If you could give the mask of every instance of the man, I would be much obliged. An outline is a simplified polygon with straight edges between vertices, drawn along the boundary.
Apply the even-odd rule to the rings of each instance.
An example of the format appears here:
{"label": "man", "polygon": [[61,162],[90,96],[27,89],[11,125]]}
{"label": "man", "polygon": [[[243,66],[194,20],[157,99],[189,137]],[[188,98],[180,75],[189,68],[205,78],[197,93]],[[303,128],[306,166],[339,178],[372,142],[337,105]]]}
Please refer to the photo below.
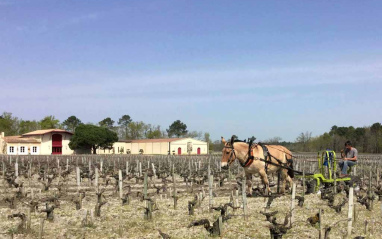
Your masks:
{"label": "man", "polygon": [[358,152],[356,148],[352,147],[352,145],[350,141],[347,141],[345,144],[345,149],[344,153],[341,149],[341,156],[343,160],[339,165],[341,169],[340,179],[341,178],[349,176],[347,174],[347,172],[348,168],[357,164],[357,160]]}

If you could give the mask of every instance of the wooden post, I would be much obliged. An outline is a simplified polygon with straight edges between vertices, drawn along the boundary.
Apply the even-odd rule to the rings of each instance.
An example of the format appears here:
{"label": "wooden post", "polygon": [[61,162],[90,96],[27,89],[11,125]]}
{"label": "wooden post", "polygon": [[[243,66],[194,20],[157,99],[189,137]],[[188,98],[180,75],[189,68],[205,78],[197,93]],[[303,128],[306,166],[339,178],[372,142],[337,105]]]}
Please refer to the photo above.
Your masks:
{"label": "wooden post", "polygon": [[173,187],[174,191],[173,195],[174,201],[174,208],[176,211],[177,207],[177,198],[178,200],[177,195],[176,182],[175,178],[174,165],[173,163],[172,171]]}
{"label": "wooden post", "polygon": [[291,207],[290,211],[291,209],[290,225],[290,227],[293,223],[294,221],[294,217],[295,201],[296,189],[296,185],[297,184],[293,183],[292,188],[292,196],[291,203]]}
{"label": "wooden post", "polygon": [[76,167],[77,182],[78,191],[79,189],[80,191],[80,185],[81,187],[80,183],[81,179],[80,181],[80,168],[78,167]]}
{"label": "wooden post", "polygon": [[236,207],[234,197],[234,193],[235,192],[231,191],[230,198],[230,203],[232,203],[233,207]]}
{"label": "wooden post", "polygon": [[15,166],[15,175],[17,178],[19,174],[18,171],[18,165],[17,160],[14,166]]}
{"label": "wooden post", "polygon": [[147,172],[145,172],[144,177],[144,192],[143,192],[145,200],[147,197],[147,192],[148,184],[147,186],[148,183]]}
{"label": "wooden post", "polygon": [[212,178],[213,176],[211,175],[210,164],[208,166],[208,178],[209,194],[209,211],[211,212],[213,211],[212,206],[213,208],[213,191],[212,191],[213,178]]}
{"label": "wooden post", "polygon": [[302,177],[303,183],[303,188],[302,197],[306,196],[305,195],[306,186],[305,177],[305,160],[304,158],[303,165],[303,171],[302,169],[303,175],[303,179]]}
{"label": "wooden post", "polygon": [[3,178],[5,178],[5,174],[6,170],[4,161],[2,161],[2,172]]}
{"label": "wooden post", "polygon": [[100,164],[100,171],[102,174],[103,170],[103,159],[101,159]]}
{"label": "wooden post", "polygon": [[333,173],[334,187],[334,194],[337,194],[337,185],[336,176],[337,178],[336,172]]}
{"label": "wooden post", "polygon": [[322,216],[322,209],[319,209],[319,239],[323,239],[322,234],[322,221],[323,223]]}
{"label": "wooden post", "polygon": [[222,236],[223,232],[223,225],[222,216],[219,216],[218,221],[219,236]]}
{"label": "wooden post", "polygon": [[140,161],[139,164],[139,176],[142,176],[142,165]]}
{"label": "wooden post", "polygon": [[154,173],[154,180],[156,177],[156,172],[154,163],[150,164],[152,165],[153,175]]}
{"label": "wooden post", "polygon": [[247,206],[246,191],[246,177],[243,178],[242,187],[242,191],[243,207],[243,211],[244,217],[246,220],[247,215],[246,217],[247,213]]}
{"label": "wooden post", "polygon": [[27,218],[27,222],[26,229],[29,230],[31,229],[31,209],[32,208],[28,207]]}
{"label": "wooden post", "polygon": [[122,203],[123,194],[122,179],[123,181],[122,174],[122,170],[119,170],[119,191],[121,202]]}
{"label": "wooden post", "polygon": [[44,223],[44,218],[40,218],[40,226],[39,235],[39,239],[42,239],[43,237]]}
{"label": "wooden post", "polygon": [[235,191],[235,200],[236,206],[239,206],[239,192],[237,188]]}
{"label": "wooden post", "polygon": [[364,222],[364,234],[367,235],[367,230],[368,222],[366,219]]}
{"label": "wooden post", "polygon": [[58,157],[57,159],[57,163],[58,175],[58,185],[60,183],[61,173],[60,161]]}
{"label": "wooden post", "polygon": [[371,212],[373,209],[373,204],[372,195],[373,197],[372,193],[373,195],[372,188],[372,168],[370,168],[369,174],[369,178],[368,195],[370,207]]}
{"label": "wooden post", "polygon": [[349,192],[349,201],[348,218],[348,222],[347,233],[347,237],[350,237],[352,232],[352,227],[353,215],[353,206],[354,204],[353,199],[353,195],[354,191],[353,187],[350,187]]}
{"label": "wooden post", "polygon": [[365,178],[365,169],[363,166],[362,171],[362,188],[364,186]]}
{"label": "wooden post", "polygon": [[98,189],[99,189],[98,185],[99,175],[98,169],[99,168],[95,167],[95,181],[94,182],[95,186],[94,184],[97,193],[98,193]]}
{"label": "wooden post", "polygon": [[376,186],[379,186],[379,168],[377,165],[376,170]]}

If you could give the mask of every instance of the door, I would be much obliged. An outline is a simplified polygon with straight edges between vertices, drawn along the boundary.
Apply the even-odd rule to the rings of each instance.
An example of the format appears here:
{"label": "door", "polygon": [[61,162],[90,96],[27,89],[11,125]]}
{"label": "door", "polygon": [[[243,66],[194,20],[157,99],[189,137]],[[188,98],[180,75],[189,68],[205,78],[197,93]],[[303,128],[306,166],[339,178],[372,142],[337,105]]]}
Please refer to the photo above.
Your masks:
{"label": "door", "polygon": [[201,149],[199,148],[197,148],[197,154],[200,155],[201,153]]}
{"label": "door", "polygon": [[181,155],[182,154],[181,149],[181,147],[179,147],[178,150],[178,155]]}
{"label": "door", "polygon": [[52,134],[52,154],[57,155],[61,155],[62,153],[62,135],[58,134],[54,134],[53,136]]}

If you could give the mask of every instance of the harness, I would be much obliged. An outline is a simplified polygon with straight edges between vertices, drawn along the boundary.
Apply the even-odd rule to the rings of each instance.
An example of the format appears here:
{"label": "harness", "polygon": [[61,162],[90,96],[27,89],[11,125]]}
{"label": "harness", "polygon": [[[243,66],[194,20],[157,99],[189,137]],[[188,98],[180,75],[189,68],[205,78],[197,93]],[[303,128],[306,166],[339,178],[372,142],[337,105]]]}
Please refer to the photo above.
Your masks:
{"label": "harness", "polygon": [[[262,147],[264,155],[264,159],[256,157],[254,157],[253,152],[253,139],[248,142],[249,147],[248,148],[248,156],[247,160],[243,163],[242,164],[239,160],[240,165],[244,168],[248,167],[252,164],[255,159],[265,162],[265,170],[267,174],[268,172],[268,164],[272,165],[277,166],[281,168],[288,169],[288,173],[293,179],[293,174],[295,173],[302,174],[302,172],[298,171],[295,170],[288,165],[289,164],[293,165],[293,160],[292,158],[288,159],[287,157],[287,163],[284,163],[280,160],[269,153],[268,147],[261,143],[256,144]],[[233,155],[236,159],[236,154],[233,146],[234,142],[245,142],[246,144],[246,141],[235,140],[231,139],[231,146],[225,146],[225,148],[231,148],[231,153],[228,162],[231,162]],[[273,162],[272,163],[272,158],[276,160],[277,164]]]}
{"label": "harness", "polygon": [[264,156],[265,164],[265,171],[267,175],[268,171],[268,165],[270,161],[271,163],[271,155],[268,150],[268,148],[264,145],[260,143],[258,144],[262,147]]}

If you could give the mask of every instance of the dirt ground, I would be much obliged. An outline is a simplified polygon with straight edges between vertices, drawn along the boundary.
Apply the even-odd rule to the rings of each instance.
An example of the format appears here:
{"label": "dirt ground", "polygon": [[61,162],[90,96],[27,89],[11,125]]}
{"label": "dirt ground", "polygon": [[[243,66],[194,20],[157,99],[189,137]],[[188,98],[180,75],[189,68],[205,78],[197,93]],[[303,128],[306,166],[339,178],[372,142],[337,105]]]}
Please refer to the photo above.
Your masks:
{"label": "dirt ground", "polygon": [[[158,229],[174,238],[209,238],[209,233],[201,226],[189,228],[187,227],[192,221],[205,218],[212,223],[218,219],[220,211],[209,212],[208,185],[203,185],[207,195],[200,207],[196,208],[193,216],[188,215],[188,202],[194,198],[195,193],[201,191],[201,186],[194,185],[192,194],[190,185],[186,186],[180,177],[177,180],[179,198],[177,209],[174,209],[173,200],[169,195],[169,191],[161,196],[156,194],[154,189],[149,189],[149,193],[156,202],[158,210],[153,212],[153,219],[148,221],[143,218],[145,202],[134,196],[128,205],[122,205],[117,193],[113,193],[114,187],[109,185],[105,194],[107,202],[101,209],[101,217],[93,217],[89,214],[85,226],[83,223],[84,215],[88,212],[93,215],[96,198],[93,187],[87,187],[88,182],[82,182],[83,188],[87,190],[82,209],[76,211],[74,202],[69,200],[76,193],[75,177],[74,173],[67,184],[66,189],[67,196],[60,200],[60,206],[54,210],[54,221],[44,221],[44,233],[43,238],[161,238],[159,234]],[[318,238],[319,231],[317,226],[313,227],[307,222],[307,218],[316,214],[319,209],[323,209],[323,227],[332,226],[329,238],[344,238],[347,230],[348,203],[344,206],[342,212],[337,213],[331,208],[327,206],[327,201],[321,200],[319,195],[315,194],[305,195],[305,202],[303,207],[299,207],[296,200],[294,214],[295,222],[293,226],[282,238]],[[269,226],[270,224],[260,212],[265,210],[267,198],[258,197],[254,198],[247,198],[248,208],[248,214],[245,220],[242,209],[229,209],[229,214],[233,215],[231,219],[224,223],[222,238],[270,238]],[[38,238],[40,225],[40,218],[46,218],[46,214],[39,212],[31,213],[31,231],[23,233],[17,230],[17,226],[21,221],[17,218],[8,220],[8,215],[19,212],[27,213],[27,206],[19,202],[16,209],[10,209],[3,200],[0,204],[0,226],[1,238],[30,238]],[[352,237],[361,236],[368,238],[382,238],[382,203],[375,199],[373,212],[356,202],[356,213]],[[291,206],[291,194],[286,195],[275,199],[268,211],[278,211],[277,222],[282,223]],[[215,207],[230,201],[229,193],[233,187],[234,181],[232,185],[227,183],[223,188],[216,187],[213,192],[217,194],[213,200]],[[34,197],[39,198],[54,194],[57,190],[53,187],[47,192],[39,192],[41,187],[37,181],[33,181],[31,185],[34,189]],[[128,181],[124,181],[124,185],[132,185],[133,192],[142,191],[142,184],[136,184],[134,179]],[[0,179],[2,199],[12,191],[4,185],[4,180]],[[345,197],[345,193],[336,195],[335,206]],[[160,180],[156,178],[155,184],[160,186]],[[29,191],[27,179],[24,188]],[[369,223],[365,234],[365,221]],[[297,195],[302,193],[299,185]],[[242,203],[241,193],[238,202]],[[44,204],[40,204],[38,208],[42,209]],[[103,184],[102,179],[99,184]]]}

